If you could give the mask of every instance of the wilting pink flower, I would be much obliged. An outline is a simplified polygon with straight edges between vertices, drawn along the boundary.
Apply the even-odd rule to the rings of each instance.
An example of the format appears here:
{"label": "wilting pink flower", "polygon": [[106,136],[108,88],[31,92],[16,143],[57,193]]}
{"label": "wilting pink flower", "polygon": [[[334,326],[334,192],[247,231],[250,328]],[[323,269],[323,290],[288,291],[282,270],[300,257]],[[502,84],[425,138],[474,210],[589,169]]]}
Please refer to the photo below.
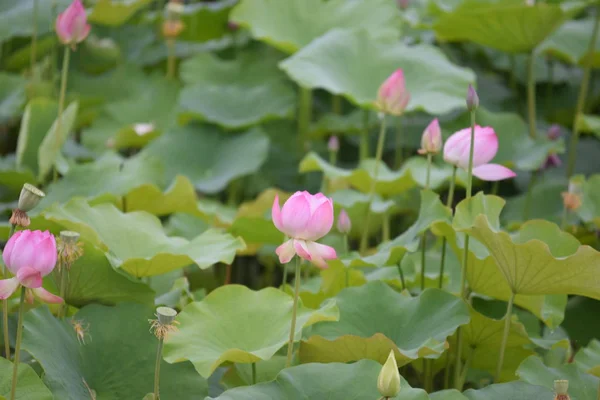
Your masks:
{"label": "wilting pink flower", "polygon": [[3,261],[8,269],[15,277],[8,279],[0,280],[0,299],[8,299],[21,285],[32,290],[33,294],[37,295],[42,301],[50,303],[61,303],[63,299],[45,290],[42,286],[42,278],[52,272],[57,260],[57,252],[55,238],[50,232],[23,230],[14,234],[7,243],[3,252]]}
{"label": "wilting pink flower", "polygon": [[331,229],[334,221],[333,204],[332,200],[321,193],[312,195],[304,191],[293,194],[280,209],[278,196],[276,196],[272,207],[272,219],[277,229],[291,238],[275,250],[281,263],[289,263],[296,254],[302,258],[311,262],[320,268],[328,268],[326,260],[337,258],[336,251],[332,247],[316,243],[316,241],[327,234]]}
{"label": "wilting pink flower", "polygon": [[350,232],[351,228],[351,221],[347,213],[344,209],[342,209],[338,217],[337,224],[337,228],[340,233],[346,234]]}
{"label": "wilting pink flower", "polygon": [[398,116],[402,115],[410,99],[410,94],[406,88],[404,74],[402,69],[398,69],[393,74],[388,77],[384,83],[380,86],[376,103],[377,108],[382,112],[393,115]]}
{"label": "wilting pink flower", "polygon": [[339,140],[337,136],[334,135],[330,137],[328,143],[328,150],[331,152],[335,152],[339,151]]}
{"label": "wilting pink flower", "polygon": [[59,14],[56,20],[55,27],[57,35],[63,44],[72,46],[83,41],[88,35],[91,28],[87,21],[86,12],[81,0],[73,0],[73,1],[64,12]]}
{"label": "wilting pink flower", "polygon": [[[490,181],[496,181],[511,178],[517,175],[513,171],[499,164],[488,164],[495,156],[498,150],[498,139],[494,130],[490,127],[483,127],[476,125],[474,134],[475,140],[474,146],[473,169],[473,175],[483,180]],[[471,127],[460,130],[453,134],[446,142],[444,146],[444,160],[448,163],[464,169],[468,169],[471,141]]]}
{"label": "wilting pink flower", "polygon": [[421,140],[421,147],[418,151],[419,154],[438,154],[442,147],[442,138],[440,126],[437,117],[429,124],[423,133]]}

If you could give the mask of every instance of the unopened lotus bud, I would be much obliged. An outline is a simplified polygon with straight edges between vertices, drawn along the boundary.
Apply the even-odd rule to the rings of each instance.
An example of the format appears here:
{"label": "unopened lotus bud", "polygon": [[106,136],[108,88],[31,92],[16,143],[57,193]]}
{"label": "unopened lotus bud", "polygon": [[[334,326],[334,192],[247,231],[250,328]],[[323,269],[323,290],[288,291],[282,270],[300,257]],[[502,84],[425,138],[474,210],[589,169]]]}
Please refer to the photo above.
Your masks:
{"label": "unopened lotus bud", "polygon": [[398,368],[393,350],[391,350],[387,359],[378,376],[378,384],[377,384],[379,393],[385,398],[394,398],[400,391],[400,387],[401,383]]}
{"label": "unopened lotus bud", "polygon": [[376,104],[375,104],[380,114],[388,114],[396,116],[401,116],[408,104],[410,99],[410,94],[406,86],[404,74],[402,69],[398,69],[387,78],[381,85],[379,89]]}
{"label": "unopened lotus bud", "polygon": [[37,206],[41,200],[45,195],[45,193],[29,183],[25,183],[21,191],[18,202],[18,209],[25,212],[28,212]]}
{"label": "unopened lotus bud", "polygon": [[552,124],[548,130],[547,133],[547,137],[551,140],[557,140],[561,135],[561,130],[559,125],[557,124]]}
{"label": "unopened lotus bud", "polygon": [[351,221],[347,213],[344,209],[342,209],[338,217],[337,226],[337,228],[340,233],[347,234],[350,232],[351,228]]}
{"label": "unopened lotus bud", "polygon": [[173,39],[179,36],[179,34],[183,31],[184,27],[183,21],[175,20],[167,20],[163,23],[162,30],[163,36],[168,39]]}
{"label": "unopened lotus bud", "polygon": [[328,142],[328,150],[331,152],[335,152],[339,151],[339,140],[337,136],[333,135],[334,136],[331,136]]}
{"label": "unopened lotus bud", "polygon": [[555,380],[554,383],[555,396],[554,400],[570,400],[568,393],[569,380]]}
{"label": "unopened lotus bud", "polygon": [[467,96],[466,101],[467,108],[469,111],[473,111],[477,109],[479,105],[479,98],[476,91],[475,90],[471,84],[469,84]]}
{"label": "unopened lotus bud", "polygon": [[429,124],[423,133],[421,141],[421,147],[418,151],[419,154],[436,154],[440,152],[442,148],[442,136],[441,131],[437,117]]}

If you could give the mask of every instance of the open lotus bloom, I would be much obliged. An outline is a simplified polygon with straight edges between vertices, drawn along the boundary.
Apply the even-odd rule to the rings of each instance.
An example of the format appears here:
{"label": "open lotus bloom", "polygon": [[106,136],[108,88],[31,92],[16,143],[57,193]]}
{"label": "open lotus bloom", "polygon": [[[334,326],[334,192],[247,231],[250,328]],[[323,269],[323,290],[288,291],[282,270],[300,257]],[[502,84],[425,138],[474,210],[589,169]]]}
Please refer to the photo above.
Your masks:
{"label": "open lotus bloom", "polygon": [[[498,150],[498,139],[494,130],[490,127],[483,127],[476,125],[474,135],[475,141],[474,146],[473,169],[473,175],[480,179],[487,181],[497,181],[515,177],[516,175],[513,171],[501,165],[488,163],[495,157]],[[468,169],[471,143],[471,127],[460,130],[452,135],[445,143],[443,152],[445,161],[460,168]]]}
{"label": "open lotus bloom", "polygon": [[67,8],[64,12],[59,14],[56,20],[55,27],[57,35],[63,44],[72,46],[83,41],[88,35],[91,28],[87,21],[86,12],[81,0],[74,0]]}
{"label": "open lotus bloom", "polygon": [[8,279],[0,280],[0,299],[8,299],[21,285],[27,288],[43,301],[49,303],[62,303],[62,298],[54,295],[42,288],[42,278],[52,272],[56,264],[57,258],[56,240],[50,232],[23,230],[14,234],[7,243],[3,253],[3,261],[8,269],[15,277]]}
{"label": "open lotus bloom", "polygon": [[276,195],[272,208],[272,219],[277,229],[291,238],[275,250],[281,263],[289,263],[296,254],[300,257],[311,262],[318,267],[324,269],[328,267],[326,260],[337,258],[336,251],[332,247],[316,243],[316,241],[324,236],[331,230],[334,220],[333,201],[321,193],[314,195],[305,191],[297,192],[288,199],[280,210],[279,197]]}

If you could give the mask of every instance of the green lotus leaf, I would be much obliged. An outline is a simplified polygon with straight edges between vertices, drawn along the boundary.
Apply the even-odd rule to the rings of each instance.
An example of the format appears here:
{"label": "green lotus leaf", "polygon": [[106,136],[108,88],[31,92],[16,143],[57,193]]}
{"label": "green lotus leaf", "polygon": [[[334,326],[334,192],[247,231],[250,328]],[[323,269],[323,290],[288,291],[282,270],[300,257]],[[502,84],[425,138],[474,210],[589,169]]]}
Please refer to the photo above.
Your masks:
{"label": "green lotus leaf", "polygon": [[523,382],[511,382],[509,383],[497,384],[491,385],[485,388],[478,390],[471,389],[464,392],[464,396],[469,400],[504,400],[508,399],[513,400],[530,400],[534,399],[539,400],[554,400],[554,394],[553,390]]}
{"label": "green lotus leaf", "polygon": [[24,183],[36,182],[36,178],[34,174],[31,170],[24,168],[17,169],[14,156],[10,155],[10,156],[0,158],[0,183],[16,196],[20,193]]}
{"label": "green lotus leaf", "polygon": [[55,204],[42,213],[45,218],[80,233],[82,237],[103,250],[114,267],[122,269],[137,277],[157,275],[181,268],[187,265],[195,264],[204,269],[218,262],[229,264],[233,261],[236,251],[243,249],[245,245],[241,239],[216,230],[207,231],[190,241],[182,238],[166,236],[158,218],[145,212],[123,213],[111,204],[103,204],[92,206],[82,199],[74,199],[62,206]]}
{"label": "green lotus leaf", "polygon": [[[172,334],[165,343],[164,360],[173,363],[190,360],[202,376],[207,377],[220,365],[226,362],[249,363],[269,359],[288,342],[293,300],[292,297],[278,289],[270,288],[254,291],[242,285],[227,285],[214,290],[200,302],[194,302],[184,308],[177,318],[179,324],[179,332]],[[338,309],[334,302],[329,301],[318,310],[307,309],[299,303],[297,319],[296,339],[300,338],[303,327],[312,325],[320,321],[334,321],[338,319]]]}
{"label": "green lotus leaf", "polygon": [[189,214],[176,212],[171,215],[165,225],[165,231],[170,236],[180,236],[185,238],[191,240],[211,227],[211,226],[199,217]]}
{"label": "green lotus leaf", "polygon": [[[577,215],[585,222],[592,224],[597,227],[600,226],[600,211],[599,207],[600,203],[600,175],[596,174],[589,177],[583,185],[582,205],[576,210]],[[566,186],[563,186],[563,191],[565,190]]]}
{"label": "green lotus leaf", "polygon": [[[54,398],[51,392],[44,384],[32,367],[25,363],[21,363],[18,368],[17,385],[15,396],[15,400],[30,400],[28,399],[51,400]],[[5,358],[0,358],[0,399],[6,400],[11,393],[12,376],[14,364]]]}
{"label": "green lotus leaf", "polygon": [[[39,36],[51,31],[55,27],[48,22],[53,20],[53,3],[51,2],[32,0],[5,0],[0,6],[0,42],[4,42],[13,37],[20,37],[31,36],[33,32],[34,1],[38,3],[36,25],[36,30]],[[55,2],[57,11],[61,12],[70,4],[70,0],[58,0]]]}
{"label": "green lotus leaf", "polygon": [[119,26],[125,23],[138,12],[150,4],[152,0],[136,0],[124,2],[115,2],[111,0],[98,0],[95,4],[91,13],[88,18],[91,23],[112,26]]}
{"label": "green lotus leaf", "polygon": [[[365,28],[373,38],[393,40],[399,38],[398,10],[393,2],[382,0],[357,0],[349,4],[344,0],[325,1],[321,0],[243,0],[232,12],[230,20],[250,29],[251,34],[257,39],[261,40],[287,53],[293,53],[320,37],[333,28]],[[270,10],[266,14],[263,10]]]}
{"label": "green lotus leaf", "polygon": [[[545,219],[555,223],[561,223],[564,207],[561,193],[565,191],[568,185],[566,179],[558,179],[553,177],[536,182],[531,191],[531,197],[529,201],[528,219]],[[508,198],[506,206],[503,211],[501,217],[502,221],[509,225],[515,222],[520,222],[524,220],[525,216],[525,210],[527,199],[527,192],[520,195]]]}
{"label": "green lotus leaf", "polygon": [[589,132],[593,133],[596,137],[600,137],[600,117],[591,115],[582,115],[584,114],[578,116],[577,122],[577,126],[580,131],[585,132]]}
{"label": "green lotus leaf", "polygon": [[[44,380],[56,398],[71,400],[94,398],[99,400],[120,398],[139,399],[152,390],[156,354],[157,340],[149,330],[148,320],[154,318],[154,308],[137,304],[122,303],[113,307],[89,305],[77,312],[70,322],[58,320],[52,316],[47,307],[41,307],[28,312],[24,317],[23,348],[36,359],[44,370]],[[167,398],[194,399],[208,394],[207,382],[198,375],[190,363],[171,365],[163,361],[161,367],[161,395]],[[78,339],[73,325],[77,321],[85,330],[83,337]]]}
{"label": "green lotus leaf", "polygon": [[174,180],[171,184],[163,193],[158,186],[149,183],[137,187],[125,195],[126,211],[145,211],[155,215],[162,216],[171,214],[176,212],[194,214],[198,214],[197,198],[194,186],[186,176],[176,176]]}
{"label": "green lotus leaf", "polygon": [[594,23],[593,18],[568,21],[563,24],[549,37],[542,43],[538,49],[539,52],[556,58],[564,62],[575,65],[582,65],[587,64],[592,61],[591,67],[596,68],[600,68],[600,42],[596,41],[596,46],[592,54],[588,54],[590,41]]}
{"label": "green lotus leaf", "polygon": [[[367,211],[367,205],[369,202],[369,194],[350,189],[343,189],[335,192],[331,195],[335,210],[339,212],[342,208],[346,211],[352,223],[352,228],[349,236],[356,238],[360,237],[364,229],[364,225]],[[379,231],[385,214],[394,215],[397,208],[393,200],[384,200],[376,194],[370,206],[371,214],[369,225],[369,232],[374,233]]]}
{"label": "green lotus leaf", "polygon": [[225,188],[228,183],[235,178],[251,174],[257,171],[266,159],[269,146],[269,139],[260,129],[254,128],[242,134],[225,136],[217,129],[206,126],[201,127],[192,125],[172,130],[162,135],[147,146],[140,154],[154,156],[163,162],[166,172],[166,178],[169,182],[179,175],[183,175],[189,178],[197,190],[208,193],[215,193]]}
{"label": "green lotus leaf", "polygon": [[575,356],[574,360],[576,365],[580,367],[583,371],[596,376],[600,378],[600,343],[597,339],[593,339],[588,345],[588,346],[580,349]]}
{"label": "green lotus leaf", "polygon": [[[314,138],[322,138],[334,132],[337,135],[352,135],[363,134],[365,130],[365,110],[357,109],[347,114],[341,115],[332,113],[328,113],[322,116],[313,123],[311,125],[310,131],[309,135]],[[378,123],[377,114],[373,111],[369,111],[369,117],[367,122],[369,131],[377,127]]]}
{"label": "green lotus leaf", "polygon": [[314,89],[319,88],[324,89],[334,94],[342,95],[359,106],[373,108],[380,85],[393,72],[400,67],[404,70],[407,88],[412,94],[406,111],[422,110],[432,114],[441,114],[465,107],[465,87],[476,79],[471,70],[459,67],[449,62],[441,51],[430,45],[407,46],[400,43],[378,42],[365,31],[355,31],[335,29],[322,36],[280,64],[281,68],[301,86]]}
{"label": "green lotus leaf", "polygon": [[549,389],[553,388],[554,380],[569,380],[569,394],[572,399],[577,400],[597,400],[600,378],[584,373],[575,365],[571,364],[563,365],[558,368],[553,368],[546,366],[540,358],[536,356],[531,356],[522,363],[518,369],[517,373],[523,381],[536,385],[544,386]]}
{"label": "green lotus leaf", "polygon": [[367,358],[383,363],[393,349],[399,366],[423,357],[438,358],[448,346],[446,339],[461,325],[468,323],[469,315],[467,306],[459,299],[439,289],[426,289],[419,297],[411,298],[397,292],[384,283],[375,281],[359,287],[348,288],[339,293],[336,298],[340,311],[340,322],[322,322],[314,326],[308,339],[301,341],[300,358],[302,362],[348,362]]}
{"label": "green lotus leaf", "polygon": [[180,118],[185,120],[197,119],[214,123],[228,129],[245,128],[271,119],[288,118],[294,114],[296,96],[284,73],[277,68],[277,63],[282,57],[271,52],[264,51],[260,52],[245,52],[234,60],[223,60],[209,53],[199,54],[181,64],[181,76],[186,84],[179,99],[181,110]]}
{"label": "green lotus leaf", "polygon": [[0,123],[5,123],[6,121],[19,115],[23,104],[25,101],[25,85],[26,81],[21,76],[4,73],[0,73],[0,100]]}
{"label": "green lotus leaf", "polygon": [[222,37],[227,31],[227,23],[230,11],[238,2],[234,0],[223,0],[212,3],[193,3],[185,4],[181,15],[181,19],[184,25],[184,29],[178,37],[178,39],[186,41],[203,42]]}
{"label": "green lotus leaf", "polygon": [[452,11],[441,16],[433,26],[437,38],[442,41],[469,41],[510,53],[529,52],[549,36],[568,18],[583,7],[582,4],[575,10],[557,4],[537,3],[532,7],[519,0],[506,0],[499,2],[482,2],[474,0],[468,0],[463,2]]}
{"label": "green lotus leaf", "polygon": [[511,288],[512,293],[529,295],[552,294],[575,294],[600,299],[600,287],[594,283],[600,279],[600,253],[588,246],[581,246],[576,238],[562,231],[555,224],[541,220],[528,221],[512,236],[500,230],[498,220],[500,211],[505,201],[495,196],[487,196],[480,193],[470,199],[462,202],[457,206],[453,225],[456,230],[466,232],[483,244],[488,250]]}

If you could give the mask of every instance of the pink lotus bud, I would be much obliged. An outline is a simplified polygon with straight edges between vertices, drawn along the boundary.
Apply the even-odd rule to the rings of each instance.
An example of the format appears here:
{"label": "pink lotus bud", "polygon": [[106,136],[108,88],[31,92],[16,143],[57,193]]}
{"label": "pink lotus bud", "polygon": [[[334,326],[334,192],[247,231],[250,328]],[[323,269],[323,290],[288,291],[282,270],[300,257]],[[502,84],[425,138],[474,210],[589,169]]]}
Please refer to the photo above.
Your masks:
{"label": "pink lotus bud", "polygon": [[418,151],[419,154],[435,154],[439,153],[442,147],[442,137],[441,130],[437,117],[429,124],[423,133],[421,141],[421,147]]}
{"label": "pink lotus bud", "polygon": [[376,107],[382,112],[393,115],[398,116],[402,115],[410,99],[410,94],[405,85],[404,73],[402,69],[398,69],[380,86],[376,103]]}
{"label": "pink lotus bud", "polygon": [[557,154],[549,154],[545,162],[542,167],[543,170],[548,169],[554,167],[558,167],[562,165],[562,162],[560,158]]}
{"label": "pink lotus bud", "polygon": [[48,231],[37,231],[23,230],[14,234],[6,244],[3,254],[3,260],[6,266],[16,277],[9,279],[0,280],[0,299],[6,299],[15,292],[20,285],[32,289],[34,293],[44,301],[52,303],[61,303],[63,299],[54,295],[42,288],[42,278],[52,272],[56,264],[57,258],[56,242],[54,236]]}
{"label": "pink lotus bud", "polygon": [[471,84],[469,84],[466,102],[468,111],[472,111],[478,108],[479,104],[479,98],[475,90]]}
{"label": "pink lotus bud", "polygon": [[[474,146],[473,169],[473,175],[483,180],[490,181],[502,180],[516,176],[514,172],[504,166],[496,164],[488,164],[495,156],[498,150],[498,139],[494,130],[490,127],[483,127],[476,125],[474,134],[475,140]],[[446,142],[444,146],[444,160],[448,163],[464,169],[468,169],[471,143],[471,128],[465,128],[453,134]]]}
{"label": "pink lotus bud", "polygon": [[548,130],[547,135],[547,137],[551,140],[557,140],[561,135],[561,129],[559,125],[557,124],[552,124]]}
{"label": "pink lotus bud", "polygon": [[327,268],[326,259],[333,259],[337,257],[335,250],[331,247],[314,242],[326,235],[332,228],[334,217],[332,200],[321,193],[312,195],[304,191],[295,193],[285,202],[284,206],[280,209],[278,196],[276,196],[272,207],[272,219],[277,229],[291,238],[276,249],[276,253],[279,257],[281,263],[288,263],[296,254],[321,268]]}
{"label": "pink lotus bud", "polygon": [[351,228],[351,221],[347,213],[344,209],[342,209],[338,217],[337,225],[337,229],[340,233],[347,234],[350,232]]}
{"label": "pink lotus bud", "polygon": [[328,142],[328,150],[331,152],[338,152],[339,150],[339,140],[337,136],[333,135],[334,136],[331,136]]}
{"label": "pink lotus bud", "polygon": [[87,21],[86,12],[81,0],[73,0],[73,1],[64,12],[59,14],[56,20],[55,27],[57,35],[63,44],[72,46],[83,41],[88,35],[91,28]]}
{"label": "pink lotus bud", "polygon": [[409,2],[409,0],[398,0],[397,3],[398,3],[398,7],[403,10],[407,8],[408,8]]}

